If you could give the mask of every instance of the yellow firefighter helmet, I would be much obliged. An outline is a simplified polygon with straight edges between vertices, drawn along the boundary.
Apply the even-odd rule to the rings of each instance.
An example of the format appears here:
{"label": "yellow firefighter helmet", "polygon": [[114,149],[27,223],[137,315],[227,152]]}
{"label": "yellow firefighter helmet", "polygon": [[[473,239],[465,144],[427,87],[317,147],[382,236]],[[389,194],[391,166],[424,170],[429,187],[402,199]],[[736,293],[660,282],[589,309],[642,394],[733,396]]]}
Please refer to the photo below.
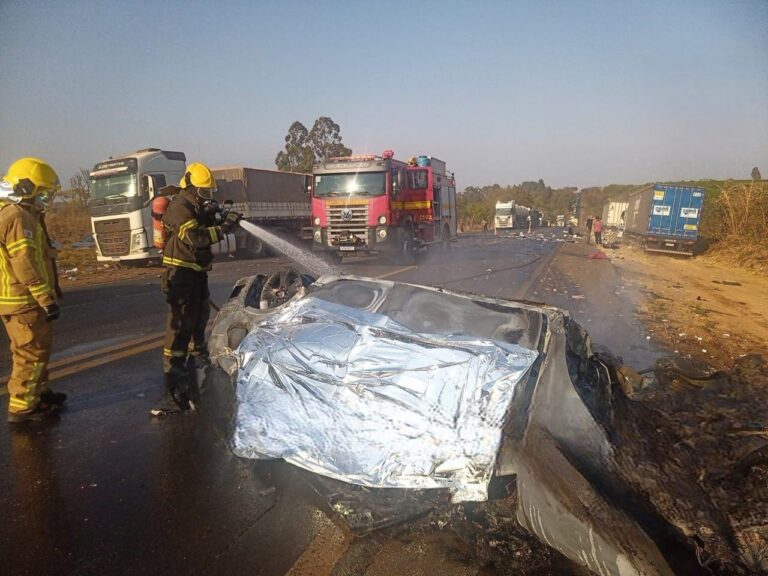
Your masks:
{"label": "yellow firefighter helmet", "polygon": [[25,157],[14,162],[2,178],[12,187],[14,195],[22,199],[27,199],[39,196],[44,202],[49,201],[60,187],[58,175],[50,165],[41,159],[30,157]]}
{"label": "yellow firefighter helmet", "polygon": [[193,163],[188,166],[186,171],[179,184],[181,188],[185,189],[189,186],[195,187],[199,196],[206,199],[211,199],[213,193],[216,189],[216,185],[215,180],[211,171],[204,163]]}

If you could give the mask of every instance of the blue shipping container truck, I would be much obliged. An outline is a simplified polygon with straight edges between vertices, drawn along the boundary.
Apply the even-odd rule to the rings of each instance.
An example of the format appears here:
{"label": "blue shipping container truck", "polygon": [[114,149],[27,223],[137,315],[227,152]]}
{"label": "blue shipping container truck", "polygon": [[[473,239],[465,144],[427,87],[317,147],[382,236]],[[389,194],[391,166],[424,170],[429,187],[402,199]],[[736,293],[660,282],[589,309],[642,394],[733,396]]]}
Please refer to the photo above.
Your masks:
{"label": "blue shipping container truck", "polygon": [[657,184],[630,194],[625,219],[625,230],[631,234],[642,236],[645,250],[678,254],[693,255],[693,247],[698,237],[705,189],[696,187],[665,185]]}

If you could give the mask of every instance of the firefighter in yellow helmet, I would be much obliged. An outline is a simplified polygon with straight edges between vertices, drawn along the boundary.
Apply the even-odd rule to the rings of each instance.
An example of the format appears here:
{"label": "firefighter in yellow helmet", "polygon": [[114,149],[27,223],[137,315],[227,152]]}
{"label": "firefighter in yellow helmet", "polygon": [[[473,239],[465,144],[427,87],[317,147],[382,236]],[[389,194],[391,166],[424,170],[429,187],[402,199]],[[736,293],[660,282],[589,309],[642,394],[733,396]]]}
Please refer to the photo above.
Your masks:
{"label": "firefighter in yellow helmet", "polygon": [[0,317],[9,336],[13,364],[8,386],[9,397],[8,422],[23,422],[29,420],[39,420],[53,413],[67,399],[65,394],[53,392],[48,387],[48,366],[52,345],[52,320],[58,319],[60,312],[56,297],[60,295],[55,267],[55,251],[52,247],[46,230],[43,216],[46,206],[59,188],[59,180],[55,171],[43,160],[28,157],[17,160],[10,167],[0,183]]}
{"label": "firefighter in yellow helmet", "polygon": [[163,255],[164,272],[163,288],[168,306],[163,362],[166,396],[150,413],[157,415],[193,408],[194,387],[188,361],[191,356],[198,368],[209,364],[205,334],[205,329],[210,313],[210,293],[208,287],[207,272],[211,269],[213,257],[211,246],[220,241],[235,228],[242,215],[230,211],[222,221],[217,219],[218,207],[213,198],[216,187],[215,180],[209,168],[200,162],[189,165],[179,184],[180,191],[175,194],[162,217],[162,223],[170,233]]}

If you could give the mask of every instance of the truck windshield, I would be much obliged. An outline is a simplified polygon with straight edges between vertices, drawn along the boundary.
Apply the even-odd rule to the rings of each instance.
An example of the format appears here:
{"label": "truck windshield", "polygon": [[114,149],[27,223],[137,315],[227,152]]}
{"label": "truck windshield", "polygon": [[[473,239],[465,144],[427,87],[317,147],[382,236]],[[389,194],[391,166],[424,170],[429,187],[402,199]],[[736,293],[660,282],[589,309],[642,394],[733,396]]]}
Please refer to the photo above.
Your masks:
{"label": "truck windshield", "polygon": [[108,199],[122,197],[128,198],[137,195],[137,180],[135,174],[120,174],[111,176],[91,179],[91,186],[90,195],[92,199]]}
{"label": "truck windshield", "polygon": [[382,172],[371,172],[365,173],[325,174],[315,176],[315,182],[314,193],[316,197],[341,196],[377,196],[384,195],[386,191],[386,174]]}
{"label": "truck windshield", "polygon": [[501,216],[507,216],[512,214],[512,209],[510,208],[497,208],[496,211],[496,215]]}

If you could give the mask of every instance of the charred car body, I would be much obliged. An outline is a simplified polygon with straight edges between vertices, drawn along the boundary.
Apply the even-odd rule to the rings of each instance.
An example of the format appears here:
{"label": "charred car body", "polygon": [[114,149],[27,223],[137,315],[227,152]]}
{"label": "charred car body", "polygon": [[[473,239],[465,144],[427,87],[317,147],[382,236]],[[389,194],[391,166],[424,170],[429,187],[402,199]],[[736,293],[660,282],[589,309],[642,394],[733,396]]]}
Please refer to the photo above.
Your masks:
{"label": "charred car body", "polygon": [[[335,482],[328,504],[353,528],[363,532],[381,525],[367,507],[364,521],[354,507],[360,497],[339,498],[339,485],[366,486],[364,497],[385,502],[390,518],[419,514],[430,507],[488,498],[488,484],[500,478],[516,478],[518,522],[545,543],[598,574],[658,574],[745,573],[741,544],[711,493],[696,484],[696,456],[670,451],[667,463],[640,448],[628,446],[627,440],[659,429],[659,416],[641,405],[642,423],[627,427],[622,417],[638,410],[632,395],[648,383],[606,351],[597,351],[584,330],[564,311],[543,305],[494,299],[421,286],[350,276],[325,276],[316,281],[291,271],[240,279],[217,317],[210,340],[211,356],[220,368],[218,378],[234,388],[233,450],[242,457],[283,458],[316,474],[320,485]],[[677,475],[671,484],[665,476],[673,467]],[[765,365],[759,361],[756,369],[765,376]],[[391,514],[400,502],[404,512]]]}

